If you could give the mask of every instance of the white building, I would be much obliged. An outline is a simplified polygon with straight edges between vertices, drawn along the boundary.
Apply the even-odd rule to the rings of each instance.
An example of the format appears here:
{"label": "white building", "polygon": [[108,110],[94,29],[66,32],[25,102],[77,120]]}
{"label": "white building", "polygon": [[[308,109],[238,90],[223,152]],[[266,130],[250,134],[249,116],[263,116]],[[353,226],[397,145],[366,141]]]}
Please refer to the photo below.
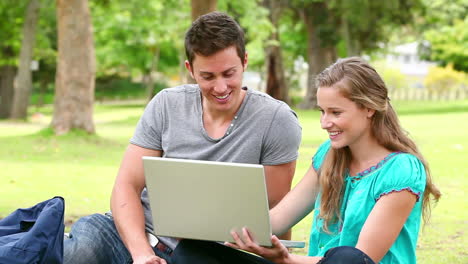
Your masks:
{"label": "white building", "polygon": [[403,75],[418,82],[417,86],[422,88],[422,82],[427,75],[430,67],[437,65],[433,62],[425,61],[420,59],[418,55],[418,44],[419,43],[415,42],[399,45],[391,49],[389,53],[386,55],[385,60],[388,66],[394,68],[398,68]]}

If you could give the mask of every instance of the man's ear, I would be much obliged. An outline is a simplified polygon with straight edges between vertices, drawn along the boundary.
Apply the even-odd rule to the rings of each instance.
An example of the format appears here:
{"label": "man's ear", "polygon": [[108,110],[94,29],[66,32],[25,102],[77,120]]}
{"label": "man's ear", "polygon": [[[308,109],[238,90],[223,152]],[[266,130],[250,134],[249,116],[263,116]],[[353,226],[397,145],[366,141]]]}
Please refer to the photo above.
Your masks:
{"label": "man's ear", "polygon": [[243,67],[244,72],[247,68],[248,62],[248,52],[246,51],[245,53]]}
{"label": "man's ear", "polygon": [[194,77],[193,70],[188,60],[185,61],[185,66],[186,68],[189,72],[192,78],[195,79]]}

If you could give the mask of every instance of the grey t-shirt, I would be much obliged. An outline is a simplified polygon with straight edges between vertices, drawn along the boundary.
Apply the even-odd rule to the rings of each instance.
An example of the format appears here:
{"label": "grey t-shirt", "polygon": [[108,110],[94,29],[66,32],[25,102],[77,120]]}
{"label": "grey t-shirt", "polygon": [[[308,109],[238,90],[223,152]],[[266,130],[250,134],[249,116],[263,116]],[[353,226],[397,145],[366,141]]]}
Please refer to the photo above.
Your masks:
{"label": "grey t-shirt", "polygon": [[[198,85],[185,85],[166,89],[158,93],[148,104],[129,143],[145,148],[163,151],[163,157],[215,161],[271,165],[283,164],[296,160],[298,156],[298,150],[301,139],[301,128],[296,115],[284,102],[275,99],[266,94],[248,89],[240,108],[223,137],[216,139],[209,137],[203,125],[202,114],[201,93]],[[141,198],[145,213],[146,225],[148,229],[152,231],[152,221],[146,188],[142,192]]]}

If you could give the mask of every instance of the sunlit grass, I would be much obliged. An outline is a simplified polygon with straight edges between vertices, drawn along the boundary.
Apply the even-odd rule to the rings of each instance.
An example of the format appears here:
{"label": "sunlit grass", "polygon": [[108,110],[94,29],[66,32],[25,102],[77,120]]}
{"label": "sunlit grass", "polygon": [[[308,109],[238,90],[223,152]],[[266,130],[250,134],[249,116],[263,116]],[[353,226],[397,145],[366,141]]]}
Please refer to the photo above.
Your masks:
{"label": "sunlit grass", "polygon": [[[97,134],[90,136],[76,131],[68,135],[55,137],[46,128],[50,123],[52,112],[51,106],[32,110],[28,122],[0,121],[0,217],[4,217],[17,208],[31,206],[40,201],[59,195],[64,197],[66,202],[66,220],[73,220],[80,216],[108,210],[111,189],[124,150],[144,107],[140,102],[130,104],[96,105],[94,118]],[[468,216],[466,199],[463,194],[467,189],[468,166],[466,164],[468,156],[468,100],[458,102],[394,102],[395,108],[400,114],[402,124],[419,146],[429,163],[436,183],[444,194],[438,205],[433,209],[432,220],[425,227],[420,236],[418,250],[418,263],[468,263],[467,254],[467,231]],[[319,127],[319,112],[314,110],[297,110],[303,130],[303,137],[294,182],[298,182],[310,165],[311,159],[317,148],[327,137],[326,133]],[[293,238],[297,240],[308,241],[311,219],[310,214],[293,229]],[[295,251],[303,254],[307,253],[305,249]]]}

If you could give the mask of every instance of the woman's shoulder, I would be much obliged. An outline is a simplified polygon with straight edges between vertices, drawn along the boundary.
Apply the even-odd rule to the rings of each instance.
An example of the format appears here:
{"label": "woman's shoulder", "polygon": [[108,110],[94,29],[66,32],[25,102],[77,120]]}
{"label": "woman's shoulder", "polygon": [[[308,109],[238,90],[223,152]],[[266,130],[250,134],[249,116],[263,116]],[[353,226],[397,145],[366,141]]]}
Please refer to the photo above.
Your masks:
{"label": "woman's shoulder", "polygon": [[412,154],[403,152],[393,152],[387,156],[382,162],[384,163],[382,166],[386,167],[387,170],[404,171],[409,171],[407,170],[415,171],[413,170],[420,171],[425,171],[424,165],[423,164],[419,159],[419,158]]}
{"label": "woman's shoulder", "polygon": [[329,150],[331,146],[331,141],[328,139],[319,146],[317,150],[312,159],[312,163],[315,170],[318,171],[318,170],[321,166],[325,158],[325,157]]}
{"label": "woman's shoulder", "polygon": [[381,173],[378,173],[378,177],[376,182],[375,195],[376,201],[382,196],[389,193],[405,190],[409,190],[419,197],[425,188],[426,180],[426,171],[424,165],[415,155],[401,152],[394,152],[381,168]]}

